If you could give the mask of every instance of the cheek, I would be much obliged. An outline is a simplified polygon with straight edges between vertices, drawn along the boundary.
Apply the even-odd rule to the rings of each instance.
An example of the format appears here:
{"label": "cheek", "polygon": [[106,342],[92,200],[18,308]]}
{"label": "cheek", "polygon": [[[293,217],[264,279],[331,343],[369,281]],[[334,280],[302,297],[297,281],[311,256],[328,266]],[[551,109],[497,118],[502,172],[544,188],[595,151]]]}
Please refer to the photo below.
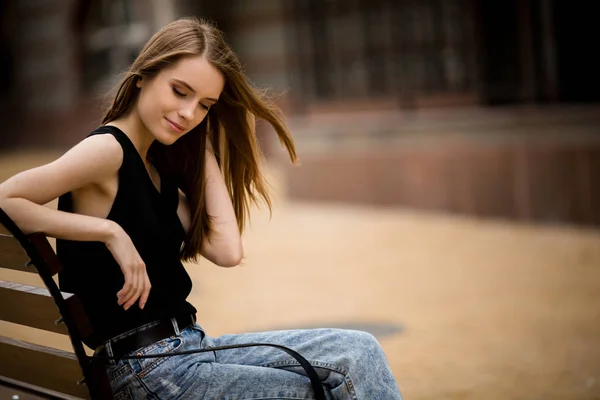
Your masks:
{"label": "cheek", "polygon": [[150,90],[141,93],[137,105],[137,110],[141,120],[149,128],[150,128],[160,122],[164,109],[162,102],[164,96],[154,93]]}
{"label": "cheek", "polygon": [[199,125],[202,122],[207,118],[208,113],[203,110],[199,113],[199,116],[195,124],[195,126]]}
{"label": "cheek", "polygon": [[202,111],[204,112],[198,112],[195,117],[191,128],[189,129],[191,130],[196,127],[205,120],[208,114],[207,113],[207,112]]}
{"label": "cheek", "polygon": [[148,123],[149,117],[153,115],[154,102],[150,100],[150,96],[148,96],[148,93],[141,93],[137,103],[137,111],[143,123]]}

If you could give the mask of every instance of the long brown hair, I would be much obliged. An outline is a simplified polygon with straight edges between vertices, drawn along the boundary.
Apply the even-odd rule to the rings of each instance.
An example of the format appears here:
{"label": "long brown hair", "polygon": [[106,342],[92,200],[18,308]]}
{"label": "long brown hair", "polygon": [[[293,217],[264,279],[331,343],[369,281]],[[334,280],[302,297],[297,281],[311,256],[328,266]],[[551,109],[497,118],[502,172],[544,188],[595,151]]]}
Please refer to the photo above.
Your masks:
{"label": "long brown hair", "polygon": [[130,111],[138,95],[136,82],[140,77],[151,79],[164,68],[173,65],[184,57],[203,56],[225,76],[225,86],[218,102],[210,108],[206,118],[196,127],[169,147],[155,141],[150,148],[147,156],[164,177],[173,178],[187,197],[191,207],[191,224],[180,256],[185,260],[195,260],[199,256],[204,236],[210,234],[210,217],[205,209],[204,159],[207,134],[211,136],[218,162],[231,198],[240,232],[242,232],[250,210],[250,203],[258,203],[262,197],[271,211],[271,203],[265,179],[259,168],[264,157],[255,134],[255,120],[260,119],[267,121],[274,129],[293,162],[297,161],[295,146],[277,105],[267,92],[253,87],[245,75],[238,57],[226,42],[222,32],[211,23],[192,17],[185,17],[170,23],[157,32],[145,45],[120,82],[112,91],[112,99],[102,119],[102,125],[114,120]]}

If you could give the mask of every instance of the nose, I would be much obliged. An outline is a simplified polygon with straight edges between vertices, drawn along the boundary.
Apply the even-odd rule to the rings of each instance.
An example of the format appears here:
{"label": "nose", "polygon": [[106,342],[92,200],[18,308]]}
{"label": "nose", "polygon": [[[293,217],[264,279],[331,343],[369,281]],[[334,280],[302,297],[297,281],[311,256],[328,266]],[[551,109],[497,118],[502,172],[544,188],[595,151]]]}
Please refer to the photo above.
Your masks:
{"label": "nose", "polygon": [[194,119],[196,108],[194,104],[186,103],[179,109],[179,113],[180,117],[186,120],[191,121]]}

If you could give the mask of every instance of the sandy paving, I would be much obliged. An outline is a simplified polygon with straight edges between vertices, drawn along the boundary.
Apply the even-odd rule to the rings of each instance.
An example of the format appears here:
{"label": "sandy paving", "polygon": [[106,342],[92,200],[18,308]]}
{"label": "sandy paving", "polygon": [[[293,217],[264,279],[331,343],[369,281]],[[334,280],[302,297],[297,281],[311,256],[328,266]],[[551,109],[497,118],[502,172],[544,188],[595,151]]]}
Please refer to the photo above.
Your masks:
{"label": "sandy paving", "polygon": [[[600,231],[530,226],[403,210],[325,204],[289,203],[283,196],[283,180],[273,179],[278,193],[272,219],[263,211],[255,211],[252,225],[245,236],[246,259],[243,267],[223,270],[202,259],[199,265],[187,265],[195,284],[190,300],[199,310],[199,321],[211,335],[286,327],[321,326],[343,323],[387,323],[403,325],[404,331],[380,339],[406,399],[600,399]],[[0,333],[65,347],[69,345],[55,336],[2,323]],[[0,157],[0,178],[13,171],[50,159],[53,155]],[[26,281],[31,279],[12,274],[11,278]],[[0,271],[0,280],[8,274]]]}

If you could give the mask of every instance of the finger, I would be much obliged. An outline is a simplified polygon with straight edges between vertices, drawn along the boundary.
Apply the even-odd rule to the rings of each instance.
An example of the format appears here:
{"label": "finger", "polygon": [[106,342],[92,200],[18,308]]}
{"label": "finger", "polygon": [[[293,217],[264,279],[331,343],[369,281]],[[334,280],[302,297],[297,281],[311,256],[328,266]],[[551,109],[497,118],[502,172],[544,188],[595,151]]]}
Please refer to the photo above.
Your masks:
{"label": "finger", "polygon": [[150,281],[148,276],[149,275],[145,274],[144,281],[144,289],[140,297],[139,305],[140,309],[143,309],[148,299],[151,287]]}
{"label": "finger", "polygon": [[145,270],[142,268],[138,268],[135,291],[128,301],[126,305],[126,309],[127,309],[137,302],[144,289],[145,285],[144,274],[145,276]]}
{"label": "finger", "polygon": [[139,279],[139,275],[138,273],[134,273],[132,279],[132,286],[131,288],[126,295],[124,299],[124,309],[127,310],[135,301],[136,293],[140,284]]}
{"label": "finger", "polygon": [[129,271],[128,271],[124,273],[124,275],[125,281],[122,289],[117,293],[118,303],[120,305],[122,305],[125,301],[128,292],[130,291],[133,284],[133,273]]}
{"label": "finger", "polygon": [[121,298],[121,304],[124,308],[129,299],[132,295],[135,289],[136,281],[136,275],[135,271],[132,270],[126,289],[124,288]]}

